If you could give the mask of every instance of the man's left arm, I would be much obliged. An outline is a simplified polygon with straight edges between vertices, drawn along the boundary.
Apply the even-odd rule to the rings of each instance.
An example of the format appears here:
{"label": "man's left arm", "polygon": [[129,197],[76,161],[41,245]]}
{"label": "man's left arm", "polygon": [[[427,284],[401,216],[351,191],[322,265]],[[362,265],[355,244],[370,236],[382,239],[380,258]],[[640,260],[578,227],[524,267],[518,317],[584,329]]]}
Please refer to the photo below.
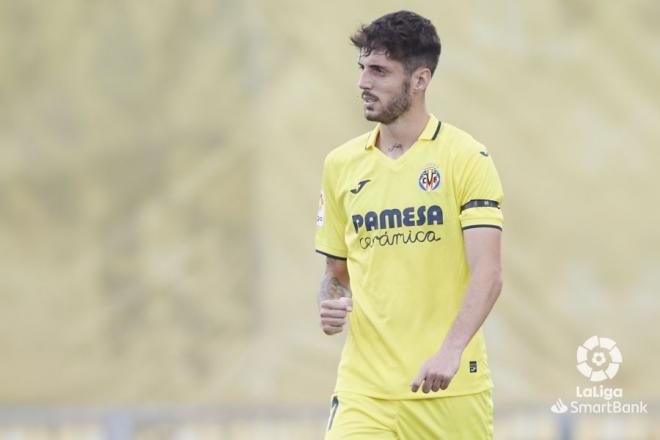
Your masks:
{"label": "man's left arm", "polygon": [[492,227],[476,227],[463,230],[465,251],[471,275],[461,307],[458,314],[438,352],[423,364],[417,376],[411,385],[412,392],[416,392],[423,383],[422,389],[424,393],[446,389],[459,368],[462,353],[476,332],[482,325],[498,297],[502,289],[501,266],[501,229]]}

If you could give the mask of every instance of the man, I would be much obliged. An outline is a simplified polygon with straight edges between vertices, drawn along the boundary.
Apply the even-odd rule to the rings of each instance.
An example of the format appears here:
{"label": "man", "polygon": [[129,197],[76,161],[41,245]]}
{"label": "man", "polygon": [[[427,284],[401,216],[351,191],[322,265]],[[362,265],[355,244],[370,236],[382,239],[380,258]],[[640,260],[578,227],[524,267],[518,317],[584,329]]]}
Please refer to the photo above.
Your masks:
{"label": "man", "polygon": [[362,28],[350,39],[359,50],[358,62],[364,114],[367,120],[378,122],[373,130],[333,150],[325,160],[320,206],[317,218],[316,251],[326,256],[326,269],[319,296],[321,327],[328,336],[341,332],[348,321],[350,328],[342,355],[325,439],[492,439],[492,386],[483,335],[480,328],[501,291],[500,252],[502,188],[489,152],[468,134],[426,112],[425,93],[437,65],[441,45],[432,22],[412,12],[402,11],[384,16]]}

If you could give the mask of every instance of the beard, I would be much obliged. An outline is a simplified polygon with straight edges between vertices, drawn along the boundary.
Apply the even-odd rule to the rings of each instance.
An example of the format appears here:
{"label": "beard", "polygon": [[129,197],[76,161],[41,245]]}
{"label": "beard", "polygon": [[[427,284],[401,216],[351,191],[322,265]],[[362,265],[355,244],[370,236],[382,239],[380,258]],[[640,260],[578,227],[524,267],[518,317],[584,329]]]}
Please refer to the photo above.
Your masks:
{"label": "beard", "polygon": [[[380,112],[373,114],[365,114],[365,118],[370,121],[383,123],[384,124],[390,124],[396,120],[410,108],[412,101],[410,94],[409,96],[410,86],[410,79],[405,79],[399,94],[395,96],[388,102],[384,104],[384,108]],[[367,94],[367,96],[372,96],[374,95]]]}

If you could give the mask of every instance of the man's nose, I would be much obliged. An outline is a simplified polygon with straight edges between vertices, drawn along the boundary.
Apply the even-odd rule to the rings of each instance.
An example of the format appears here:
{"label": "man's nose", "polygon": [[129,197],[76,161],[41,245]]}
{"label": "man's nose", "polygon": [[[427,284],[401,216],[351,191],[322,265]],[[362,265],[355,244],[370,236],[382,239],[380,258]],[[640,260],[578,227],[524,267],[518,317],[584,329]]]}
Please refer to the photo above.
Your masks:
{"label": "man's nose", "polygon": [[363,90],[369,90],[372,88],[372,84],[370,79],[366,70],[363,70],[360,75],[358,83],[358,87]]}

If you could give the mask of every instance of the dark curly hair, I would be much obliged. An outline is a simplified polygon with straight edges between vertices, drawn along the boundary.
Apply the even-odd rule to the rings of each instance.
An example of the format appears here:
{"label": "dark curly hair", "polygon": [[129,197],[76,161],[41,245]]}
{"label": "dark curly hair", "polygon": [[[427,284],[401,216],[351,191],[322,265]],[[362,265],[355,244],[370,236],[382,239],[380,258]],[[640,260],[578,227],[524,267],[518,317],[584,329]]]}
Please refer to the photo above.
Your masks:
{"label": "dark curly hair", "polygon": [[431,21],[413,12],[403,10],[385,15],[377,19],[367,26],[363,26],[349,39],[363,54],[368,55],[373,51],[384,51],[389,58],[401,62],[408,73],[410,73],[420,66],[427,66],[433,74],[437,65],[441,50],[441,44],[435,28]]}

